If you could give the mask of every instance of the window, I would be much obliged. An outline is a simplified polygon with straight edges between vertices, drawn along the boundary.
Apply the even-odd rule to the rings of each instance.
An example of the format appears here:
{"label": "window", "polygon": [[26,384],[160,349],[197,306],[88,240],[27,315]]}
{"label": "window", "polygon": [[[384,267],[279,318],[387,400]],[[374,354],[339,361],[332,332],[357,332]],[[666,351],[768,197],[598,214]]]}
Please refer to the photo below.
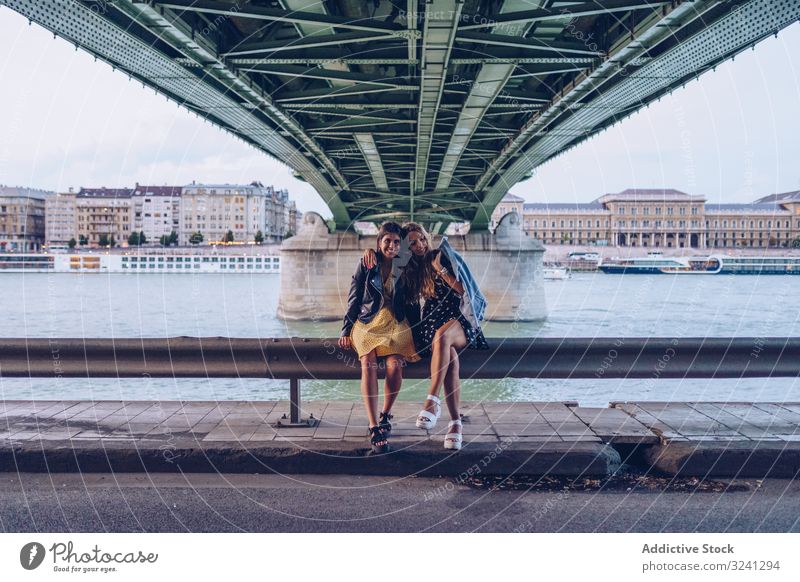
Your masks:
{"label": "window", "polygon": [[680,207],[679,210],[679,215],[685,215],[685,212],[686,208],[684,207]]}
{"label": "window", "polygon": [[644,215],[649,215],[649,207],[644,207],[642,210]]}
{"label": "window", "polygon": [[667,210],[667,215],[673,215],[674,209],[673,207],[668,207]]}
{"label": "window", "polygon": [[698,208],[696,207],[692,207],[691,210],[691,214],[693,215],[697,215],[698,213]]}
{"label": "window", "polygon": [[662,208],[660,207],[656,207],[655,209],[655,213],[656,215],[660,215],[662,212]]}
{"label": "window", "polygon": [[619,207],[619,213],[620,215],[625,214],[625,210],[624,207]]}

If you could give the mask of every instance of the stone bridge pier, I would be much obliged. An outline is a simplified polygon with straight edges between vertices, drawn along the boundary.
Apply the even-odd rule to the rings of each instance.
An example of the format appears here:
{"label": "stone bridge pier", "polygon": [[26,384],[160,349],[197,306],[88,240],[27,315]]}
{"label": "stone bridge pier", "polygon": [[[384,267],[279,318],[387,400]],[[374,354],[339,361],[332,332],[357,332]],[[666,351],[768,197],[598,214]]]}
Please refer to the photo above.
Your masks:
{"label": "stone bridge pier", "polygon": [[[278,316],[288,320],[339,320],[345,312],[352,274],[365,248],[375,248],[375,236],[360,236],[354,233],[329,232],[326,222],[316,213],[305,213],[300,231],[297,235],[286,240],[281,247],[281,266]],[[477,232],[447,237],[449,242],[466,260],[488,302],[486,320],[507,322],[540,320],[546,317],[547,311],[542,280],[542,263],[544,248],[540,242],[525,235],[522,229],[520,216],[513,211],[502,219],[495,232]],[[434,246],[438,245],[439,237],[434,237]]]}

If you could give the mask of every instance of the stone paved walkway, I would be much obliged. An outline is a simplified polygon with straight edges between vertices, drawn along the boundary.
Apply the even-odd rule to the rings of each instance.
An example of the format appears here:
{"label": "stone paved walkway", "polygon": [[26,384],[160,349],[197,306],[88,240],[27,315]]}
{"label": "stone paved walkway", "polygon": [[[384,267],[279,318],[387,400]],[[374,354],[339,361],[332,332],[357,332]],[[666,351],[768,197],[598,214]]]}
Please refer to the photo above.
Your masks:
{"label": "stone paved walkway", "polygon": [[794,477],[800,469],[800,403],[713,403],[619,402],[606,407],[581,407],[569,402],[463,403],[465,447],[459,452],[444,450],[441,443],[447,428],[446,417],[430,432],[414,427],[420,403],[396,404],[391,454],[370,456],[365,417],[360,403],[308,401],[302,413],[318,420],[316,426],[276,427],[290,409],[287,401],[222,402],[132,401],[0,401],[0,471],[90,472],[101,471],[263,472],[416,475],[513,474],[579,476],[612,474],[624,463],[638,463],[648,470],[677,475]]}
{"label": "stone paved walkway", "polygon": [[[45,440],[158,440],[173,433],[207,442],[331,441],[360,442],[366,441],[366,420],[360,403],[311,401],[305,403],[304,416],[311,415],[320,421],[314,427],[276,428],[276,424],[290,409],[287,401],[220,402],[134,401],[0,401],[0,439],[18,441]],[[800,441],[800,403],[696,403],[630,402],[614,403],[609,408],[586,408],[563,402],[463,403],[465,442],[497,442],[506,436],[525,442],[595,442],[625,444],[647,444],[684,441]],[[394,440],[441,441],[448,428],[444,417],[433,431],[424,431],[414,426],[419,403],[399,403],[395,405]]]}

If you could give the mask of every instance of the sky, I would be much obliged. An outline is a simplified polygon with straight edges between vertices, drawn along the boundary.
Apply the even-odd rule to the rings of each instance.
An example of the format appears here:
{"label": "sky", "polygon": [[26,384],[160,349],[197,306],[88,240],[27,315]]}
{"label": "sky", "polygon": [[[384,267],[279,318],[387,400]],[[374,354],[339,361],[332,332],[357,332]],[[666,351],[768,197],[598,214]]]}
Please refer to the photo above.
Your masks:
{"label": "sky", "polygon": [[[112,69],[8,9],[0,10],[0,183],[67,192],[69,187],[122,187],[136,184],[248,183],[254,180],[288,189],[301,210],[331,215],[311,186],[293,178],[288,167]],[[510,190],[530,202],[588,202],[604,194],[631,188],[673,188],[704,197],[711,203],[748,202],[768,194],[800,189],[800,111],[800,22],[795,24],[658,101],[538,168],[534,176]]]}

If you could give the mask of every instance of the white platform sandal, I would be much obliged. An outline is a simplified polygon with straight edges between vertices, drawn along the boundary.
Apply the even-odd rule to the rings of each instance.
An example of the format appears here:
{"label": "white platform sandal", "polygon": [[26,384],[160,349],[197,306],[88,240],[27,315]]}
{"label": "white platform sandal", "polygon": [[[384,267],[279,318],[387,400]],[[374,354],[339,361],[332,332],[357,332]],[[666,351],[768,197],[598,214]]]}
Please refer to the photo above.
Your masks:
{"label": "white platform sandal", "polygon": [[[448,432],[445,437],[444,442],[444,448],[451,450],[459,450],[462,448],[463,436],[461,432],[456,433],[454,432]],[[455,426],[462,426],[462,422],[459,418],[458,420],[451,420],[448,424],[448,428]]]}
{"label": "white platform sandal", "polygon": [[428,395],[426,400],[432,400],[435,404],[434,408],[435,414],[423,409],[419,414],[416,423],[416,427],[428,430],[434,428],[441,413],[441,403],[439,397],[432,395]]}

